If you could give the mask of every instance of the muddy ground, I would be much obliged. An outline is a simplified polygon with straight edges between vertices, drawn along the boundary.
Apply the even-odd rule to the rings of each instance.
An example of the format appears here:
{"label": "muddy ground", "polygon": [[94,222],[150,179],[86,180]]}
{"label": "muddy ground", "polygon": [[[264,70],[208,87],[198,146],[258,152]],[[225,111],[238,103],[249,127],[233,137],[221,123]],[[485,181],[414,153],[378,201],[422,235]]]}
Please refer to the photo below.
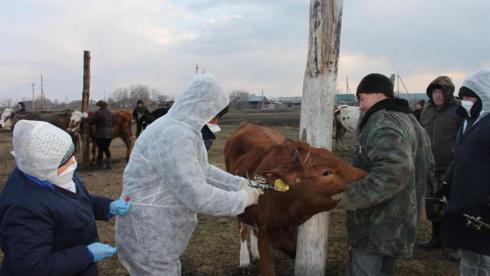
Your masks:
{"label": "muddy ground", "polygon": [[[236,218],[200,216],[198,226],[187,249],[181,259],[183,275],[258,275],[258,267],[255,263],[246,271],[240,270],[238,266],[239,260],[239,239],[237,222]],[[210,153],[210,162],[224,168],[222,152],[225,140],[230,134],[245,119],[275,128],[288,137],[296,139],[298,135],[298,113],[232,113],[227,115],[223,121],[223,130],[218,136]],[[111,146],[111,150],[114,160],[114,168],[110,170],[81,170],[77,172],[83,178],[89,191],[93,194],[103,195],[116,198],[120,195],[122,174],[126,163],[124,162],[125,148],[121,140],[115,139]],[[447,251],[443,250],[422,251],[416,250],[412,258],[403,258],[398,261],[396,275],[458,275],[458,264],[446,259]],[[347,253],[345,223],[345,214],[341,211],[335,210],[331,212],[327,275],[344,275]],[[15,167],[15,162],[9,152],[12,148],[12,135],[10,131],[0,130],[0,185],[3,186],[10,172]],[[117,255],[109,259],[99,262],[99,275],[129,275],[118,261]],[[278,253],[276,259],[276,270],[278,275],[294,275],[294,260]],[[98,222],[98,228],[101,241],[107,243],[114,244],[114,220],[107,222]],[[418,241],[429,239],[430,225],[424,218],[418,234]],[[335,152],[346,160],[350,160],[350,152]]]}

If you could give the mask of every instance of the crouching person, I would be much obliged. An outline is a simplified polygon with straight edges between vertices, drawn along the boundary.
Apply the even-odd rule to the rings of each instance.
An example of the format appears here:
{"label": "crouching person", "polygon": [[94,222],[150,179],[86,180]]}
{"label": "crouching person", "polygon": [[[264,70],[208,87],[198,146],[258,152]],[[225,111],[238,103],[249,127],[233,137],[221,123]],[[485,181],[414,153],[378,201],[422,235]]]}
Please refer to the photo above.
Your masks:
{"label": "crouching person", "polygon": [[99,242],[95,220],[107,220],[116,215],[124,215],[128,213],[130,205],[123,200],[114,201],[106,197],[90,196],[79,178],[74,175],[77,165],[74,155],[74,146],[69,135],[57,127],[45,122],[22,120],[16,124],[13,134],[14,153],[17,167],[11,173],[0,195],[0,236],[1,246],[4,256],[0,271],[1,275],[97,275],[96,262],[113,255],[117,250],[113,247]]}
{"label": "crouching person", "polygon": [[233,216],[242,213],[247,206],[257,203],[261,190],[252,188],[246,185],[246,179],[232,175],[208,163],[207,151],[200,130],[208,123],[217,124],[219,120],[212,120],[225,109],[229,102],[226,94],[211,75],[197,75],[188,87],[178,98],[167,114],[149,125],[136,142],[123,176],[123,195],[132,197],[132,211],[129,215],[116,219],[116,244],[120,250],[119,255],[121,261],[132,276],[145,275],[181,275],[180,259],[197,224],[196,213],[220,216]]}
{"label": "crouching person", "polygon": [[347,211],[347,222],[348,244],[350,249],[347,275],[394,275],[397,258],[411,255],[413,251],[417,227],[422,209],[425,187],[428,180],[432,178],[434,170],[434,161],[430,146],[430,141],[425,131],[410,112],[408,102],[394,97],[393,85],[390,79],[380,74],[370,74],[362,79],[357,89],[360,109],[364,114],[359,125],[359,133],[356,138],[353,165],[370,173],[361,180],[349,184],[340,198],[339,206]]}

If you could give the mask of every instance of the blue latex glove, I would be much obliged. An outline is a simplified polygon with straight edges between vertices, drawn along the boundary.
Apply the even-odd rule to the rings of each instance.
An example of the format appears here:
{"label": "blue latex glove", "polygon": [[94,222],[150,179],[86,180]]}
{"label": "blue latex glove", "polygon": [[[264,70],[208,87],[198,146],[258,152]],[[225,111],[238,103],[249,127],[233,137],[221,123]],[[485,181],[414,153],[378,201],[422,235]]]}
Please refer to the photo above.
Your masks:
{"label": "blue latex glove", "polygon": [[87,246],[87,247],[89,251],[92,255],[93,257],[93,261],[96,262],[102,260],[102,259],[110,257],[117,252],[117,248],[110,246],[110,245],[97,242],[95,242],[91,244]]}
{"label": "blue latex glove", "polygon": [[111,202],[109,208],[110,206],[109,210],[111,215],[120,215],[122,216],[127,215],[130,209],[131,203],[128,199],[127,203],[123,198],[116,200]]}

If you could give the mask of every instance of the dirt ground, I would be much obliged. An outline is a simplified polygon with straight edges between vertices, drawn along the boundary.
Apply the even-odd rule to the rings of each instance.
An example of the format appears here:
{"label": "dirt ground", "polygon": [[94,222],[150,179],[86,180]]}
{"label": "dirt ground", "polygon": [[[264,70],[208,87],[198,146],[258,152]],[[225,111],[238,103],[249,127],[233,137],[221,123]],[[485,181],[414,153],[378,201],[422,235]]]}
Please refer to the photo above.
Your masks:
{"label": "dirt ground", "polygon": [[[258,275],[258,266],[255,262],[247,271],[239,269],[239,240],[237,220],[233,217],[214,217],[198,215],[199,223],[187,249],[181,259],[183,275]],[[277,129],[286,136],[295,140],[298,136],[298,113],[231,113],[226,116],[222,123],[223,131],[219,133],[217,138],[209,154],[210,162],[220,167],[224,167],[222,150],[226,139],[239,125],[244,119]],[[115,139],[111,146],[114,160],[114,168],[110,170],[92,171],[79,169],[78,174],[82,177],[91,194],[103,195],[115,198],[119,197],[121,189],[122,175],[125,165],[125,147],[120,139]],[[446,259],[447,251],[443,250],[422,251],[416,250],[412,258],[403,258],[398,261],[396,275],[458,275],[458,264]],[[345,223],[345,213],[338,210],[331,211],[329,235],[329,243],[327,275],[344,275],[347,253]],[[0,129],[0,183],[2,187],[16,162],[9,153],[12,148],[12,132]],[[128,275],[127,271],[119,262],[117,256],[98,262],[99,275]],[[294,260],[278,253],[276,259],[276,270],[278,275],[294,275]],[[114,245],[114,220],[107,222],[98,222],[98,228],[101,241]],[[424,218],[417,237],[418,241],[423,241],[429,238],[430,230],[430,224]],[[350,161],[350,152],[335,152],[345,160]]]}

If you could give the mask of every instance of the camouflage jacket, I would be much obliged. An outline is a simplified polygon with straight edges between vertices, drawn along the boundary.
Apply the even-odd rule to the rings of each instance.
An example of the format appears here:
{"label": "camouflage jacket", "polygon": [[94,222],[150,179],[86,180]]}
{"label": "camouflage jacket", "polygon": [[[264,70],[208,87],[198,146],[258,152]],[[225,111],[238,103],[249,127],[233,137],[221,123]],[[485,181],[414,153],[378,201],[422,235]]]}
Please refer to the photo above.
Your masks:
{"label": "camouflage jacket", "polygon": [[349,247],[364,250],[370,253],[398,257],[411,255],[413,250],[417,227],[422,209],[426,183],[431,179],[434,172],[434,161],[430,146],[430,141],[426,132],[410,112],[407,101],[399,99],[386,99],[376,104],[367,111],[361,122],[359,133],[355,142],[353,165],[369,172],[368,176],[347,186],[341,205],[347,210],[347,226]]}

